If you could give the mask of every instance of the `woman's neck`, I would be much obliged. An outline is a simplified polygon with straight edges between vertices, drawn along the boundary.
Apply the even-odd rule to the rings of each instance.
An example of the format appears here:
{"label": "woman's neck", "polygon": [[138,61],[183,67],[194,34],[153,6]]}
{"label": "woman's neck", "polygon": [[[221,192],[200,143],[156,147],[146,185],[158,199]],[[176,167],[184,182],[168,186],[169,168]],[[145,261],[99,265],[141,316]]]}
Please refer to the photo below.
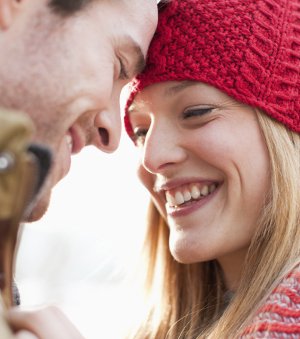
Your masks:
{"label": "woman's neck", "polygon": [[243,267],[247,251],[247,249],[244,249],[234,253],[217,259],[218,262],[222,270],[224,277],[224,282],[227,290],[234,292],[235,292],[239,285],[241,277],[241,274]]}

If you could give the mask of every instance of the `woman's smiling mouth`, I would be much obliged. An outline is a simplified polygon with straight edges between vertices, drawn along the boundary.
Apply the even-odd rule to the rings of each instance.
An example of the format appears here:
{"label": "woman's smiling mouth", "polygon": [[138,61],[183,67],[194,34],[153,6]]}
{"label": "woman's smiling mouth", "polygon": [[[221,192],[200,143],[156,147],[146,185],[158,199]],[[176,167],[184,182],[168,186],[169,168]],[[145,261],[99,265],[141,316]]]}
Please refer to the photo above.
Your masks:
{"label": "woman's smiling mouth", "polygon": [[221,184],[218,182],[202,183],[196,182],[198,183],[191,183],[183,185],[179,187],[168,190],[165,191],[166,210],[169,215],[173,217],[177,217],[186,215],[193,212],[200,207],[210,200],[216,191],[217,191]]}
{"label": "woman's smiling mouth", "polygon": [[185,185],[179,188],[171,190],[167,190],[165,195],[167,203],[170,207],[178,207],[183,205],[189,202],[196,201],[202,199],[215,191],[218,185],[217,183],[201,185],[200,183],[192,183],[194,184]]}

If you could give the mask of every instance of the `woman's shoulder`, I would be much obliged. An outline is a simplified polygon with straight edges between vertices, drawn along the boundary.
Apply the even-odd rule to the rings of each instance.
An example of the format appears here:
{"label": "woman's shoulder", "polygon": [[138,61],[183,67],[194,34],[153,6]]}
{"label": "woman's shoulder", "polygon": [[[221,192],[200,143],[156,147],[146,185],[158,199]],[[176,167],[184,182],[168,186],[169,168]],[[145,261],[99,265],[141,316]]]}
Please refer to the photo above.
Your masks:
{"label": "woman's shoulder", "polygon": [[243,333],[242,338],[246,339],[251,338],[300,338],[300,265],[298,265],[284,277],[278,285],[272,292],[266,301],[258,311],[250,325],[246,327],[245,331]]}

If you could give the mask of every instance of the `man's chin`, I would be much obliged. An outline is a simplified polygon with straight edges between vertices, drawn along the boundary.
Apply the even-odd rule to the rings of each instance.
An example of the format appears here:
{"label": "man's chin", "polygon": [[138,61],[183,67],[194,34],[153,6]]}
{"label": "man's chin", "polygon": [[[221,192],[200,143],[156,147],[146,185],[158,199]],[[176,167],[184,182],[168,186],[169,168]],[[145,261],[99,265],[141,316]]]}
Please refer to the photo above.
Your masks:
{"label": "man's chin", "polygon": [[46,194],[44,194],[38,198],[30,212],[26,217],[24,221],[27,222],[33,222],[37,221],[42,218],[48,209],[49,206],[51,193],[49,192]]}

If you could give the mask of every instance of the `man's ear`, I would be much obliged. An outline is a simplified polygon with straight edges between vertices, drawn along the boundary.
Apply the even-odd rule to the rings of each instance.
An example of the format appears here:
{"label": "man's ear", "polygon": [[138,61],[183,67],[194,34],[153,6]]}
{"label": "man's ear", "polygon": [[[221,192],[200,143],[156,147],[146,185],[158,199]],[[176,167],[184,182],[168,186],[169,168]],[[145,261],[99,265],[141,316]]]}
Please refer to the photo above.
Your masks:
{"label": "man's ear", "polygon": [[22,4],[27,1],[25,0],[0,0],[0,30],[6,30],[11,26],[18,15],[22,6]]}

